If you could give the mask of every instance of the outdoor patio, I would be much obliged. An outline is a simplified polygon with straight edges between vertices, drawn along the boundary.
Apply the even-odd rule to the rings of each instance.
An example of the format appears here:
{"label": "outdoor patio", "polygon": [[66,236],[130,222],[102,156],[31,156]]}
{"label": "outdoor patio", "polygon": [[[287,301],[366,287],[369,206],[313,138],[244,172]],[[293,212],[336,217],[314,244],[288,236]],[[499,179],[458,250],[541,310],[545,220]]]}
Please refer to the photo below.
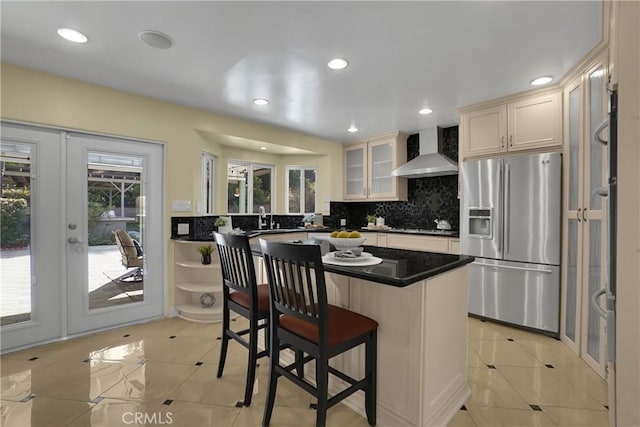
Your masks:
{"label": "outdoor patio", "polygon": [[[88,259],[88,282],[89,304],[91,309],[142,300],[143,288],[143,281],[134,282],[117,280],[128,270],[121,264],[121,255],[116,245],[89,246]],[[16,249],[6,250],[2,249],[0,253],[0,315],[3,325],[28,320],[31,309],[30,275],[31,265],[31,258],[29,254],[29,249]]]}

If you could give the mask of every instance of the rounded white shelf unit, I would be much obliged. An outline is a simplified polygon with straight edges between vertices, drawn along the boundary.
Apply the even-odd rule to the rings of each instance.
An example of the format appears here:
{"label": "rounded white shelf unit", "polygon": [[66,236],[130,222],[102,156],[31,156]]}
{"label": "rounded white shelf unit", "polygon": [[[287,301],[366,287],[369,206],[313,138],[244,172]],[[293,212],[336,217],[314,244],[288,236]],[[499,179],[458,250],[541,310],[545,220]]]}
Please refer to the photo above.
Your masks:
{"label": "rounded white shelf unit", "polygon": [[[174,305],[177,312],[177,316],[189,321],[207,323],[220,322],[222,317],[222,281],[218,256],[216,249],[211,255],[212,263],[204,265],[200,262],[199,246],[211,244],[215,247],[215,242],[207,241],[186,241],[174,240]],[[204,294],[208,294],[205,302],[201,304],[201,298]],[[215,300],[211,306],[206,306],[207,302],[211,303],[211,295]]]}

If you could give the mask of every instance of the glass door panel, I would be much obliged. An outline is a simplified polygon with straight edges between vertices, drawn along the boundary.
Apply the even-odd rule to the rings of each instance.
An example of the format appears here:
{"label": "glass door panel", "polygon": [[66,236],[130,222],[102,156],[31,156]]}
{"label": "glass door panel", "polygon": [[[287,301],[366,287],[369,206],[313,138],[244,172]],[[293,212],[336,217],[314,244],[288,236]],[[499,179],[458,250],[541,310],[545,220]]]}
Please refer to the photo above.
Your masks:
{"label": "glass door panel", "polygon": [[[590,220],[589,225],[588,291],[589,298],[602,287],[602,261],[601,221],[597,220]],[[595,362],[600,362],[600,347],[601,317],[597,309],[591,305],[589,300],[587,327],[587,333],[586,346],[587,352]]]}
{"label": "glass door panel", "polygon": [[393,158],[392,160],[393,151],[391,143],[385,143],[383,144],[371,145],[371,194],[380,194],[389,193],[393,191],[392,184],[393,182],[391,173],[393,169]]}
{"label": "glass door panel", "polygon": [[566,297],[565,310],[566,314],[565,321],[565,334],[572,342],[576,342],[576,334],[577,324],[579,317],[577,314],[578,302],[577,304],[578,280],[579,265],[578,262],[580,254],[579,248],[578,233],[580,225],[577,219],[568,219],[568,257],[566,265]]}
{"label": "glass door panel", "polygon": [[603,158],[605,146],[594,138],[594,132],[604,119],[605,115],[603,110],[604,84],[604,74],[602,66],[589,74],[589,84],[588,88],[589,94],[589,152],[590,190],[588,196],[590,210],[603,210],[603,199],[593,191],[604,185],[603,178],[606,174],[604,172],[606,165]]}
{"label": "glass door panel", "polygon": [[580,165],[581,161],[580,154],[580,118],[581,98],[580,94],[581,86],[578,86],[569,93],[568,107],[569,157],[569,169],[568,173],[569,179],[569,189],[568,194],[569,206],[569,210],[575,211],[580,207],[579,194]]}
{"label": "glass door panel", "polygon": [[345,196],[365,196],[365,180],[366,176],[365,161],[366,154],[364,145],[358,148],[350,149],[346,151],[345,160],[346,164],[345,177],[346,183]]}
{"label": "glass door panel", "polygon": [[[99,308],[144,301],[143,246],[144,226],[141,208],[144,197],[142,186],[143,158],[138,156],[125,156],[88,151],[87,156],[87,210],[88,264],[86,282],[90,310]],[[118,230],[122,233],[116,238]]]}
{"label": "glass door panel", "polygon": [[64,247],[62,233],[58,225],[62,223],[60,204],[60,180],[62,137],[60,132],[2,123],[0,147],[1,185],[1,201],[0,288],[1,350],[4,351],[57,338],[62,335],[62,326],[60,268],[63,261],[61,254]]}
{"label": "glass door panel", "polygon": [[31,285],[32,281],[31,226],[31,190],[31,145],[4,143],[0,146],[1,151],[0,164],[2,171],[1,177],[0,260],[0,293],[2,297],[0,303],[0,317],[2,326],[30,321],[32,309],[32,292]]}

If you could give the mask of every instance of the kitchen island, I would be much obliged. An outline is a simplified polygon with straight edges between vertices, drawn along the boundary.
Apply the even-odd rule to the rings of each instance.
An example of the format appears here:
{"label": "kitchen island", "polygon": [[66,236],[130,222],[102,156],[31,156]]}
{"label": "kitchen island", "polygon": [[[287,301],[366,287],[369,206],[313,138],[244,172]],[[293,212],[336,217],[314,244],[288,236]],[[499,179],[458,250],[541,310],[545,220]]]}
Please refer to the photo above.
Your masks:
{"label": "kitchen island", "polygon": [[[377,426],[445,426],[464,403],[470,394],[466,378],[467,352],[467,264],[473,261],[471,257],[365,246],[364,250],[383,260],[380,264],[363,267],[324,265],[329,303],[350,309],[379,321],[378,338],[378,387]],[[364,348],[356,348],[332,359],[331,364],[355,378],[363,378]],[[364,416],[364,394],[359,391],[342,402]],[[347,386],[330,375],[329,391],[332,396]],[[283,351],[282,356],[284,363],[294,361],[291,354]],[[323,253],[329,251],[328,242],[319,242]],[[311,379],[315,376],[311,368],[304,374]],[[255,251],[258,240],[254,238],[251,244]]]}

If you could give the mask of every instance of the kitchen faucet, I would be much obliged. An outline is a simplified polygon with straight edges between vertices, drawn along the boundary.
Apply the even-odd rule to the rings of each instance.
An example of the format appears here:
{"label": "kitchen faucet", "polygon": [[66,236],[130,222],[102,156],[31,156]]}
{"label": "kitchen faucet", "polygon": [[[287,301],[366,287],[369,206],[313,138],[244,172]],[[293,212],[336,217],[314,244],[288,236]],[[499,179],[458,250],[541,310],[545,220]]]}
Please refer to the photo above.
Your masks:
{"label": "kitchen faucet", "polygon": [[259,208],[258,228],[263,230],[263,227],[267,227],[266,215],[266,211],[264,207],[265,206],[260,205]]}

